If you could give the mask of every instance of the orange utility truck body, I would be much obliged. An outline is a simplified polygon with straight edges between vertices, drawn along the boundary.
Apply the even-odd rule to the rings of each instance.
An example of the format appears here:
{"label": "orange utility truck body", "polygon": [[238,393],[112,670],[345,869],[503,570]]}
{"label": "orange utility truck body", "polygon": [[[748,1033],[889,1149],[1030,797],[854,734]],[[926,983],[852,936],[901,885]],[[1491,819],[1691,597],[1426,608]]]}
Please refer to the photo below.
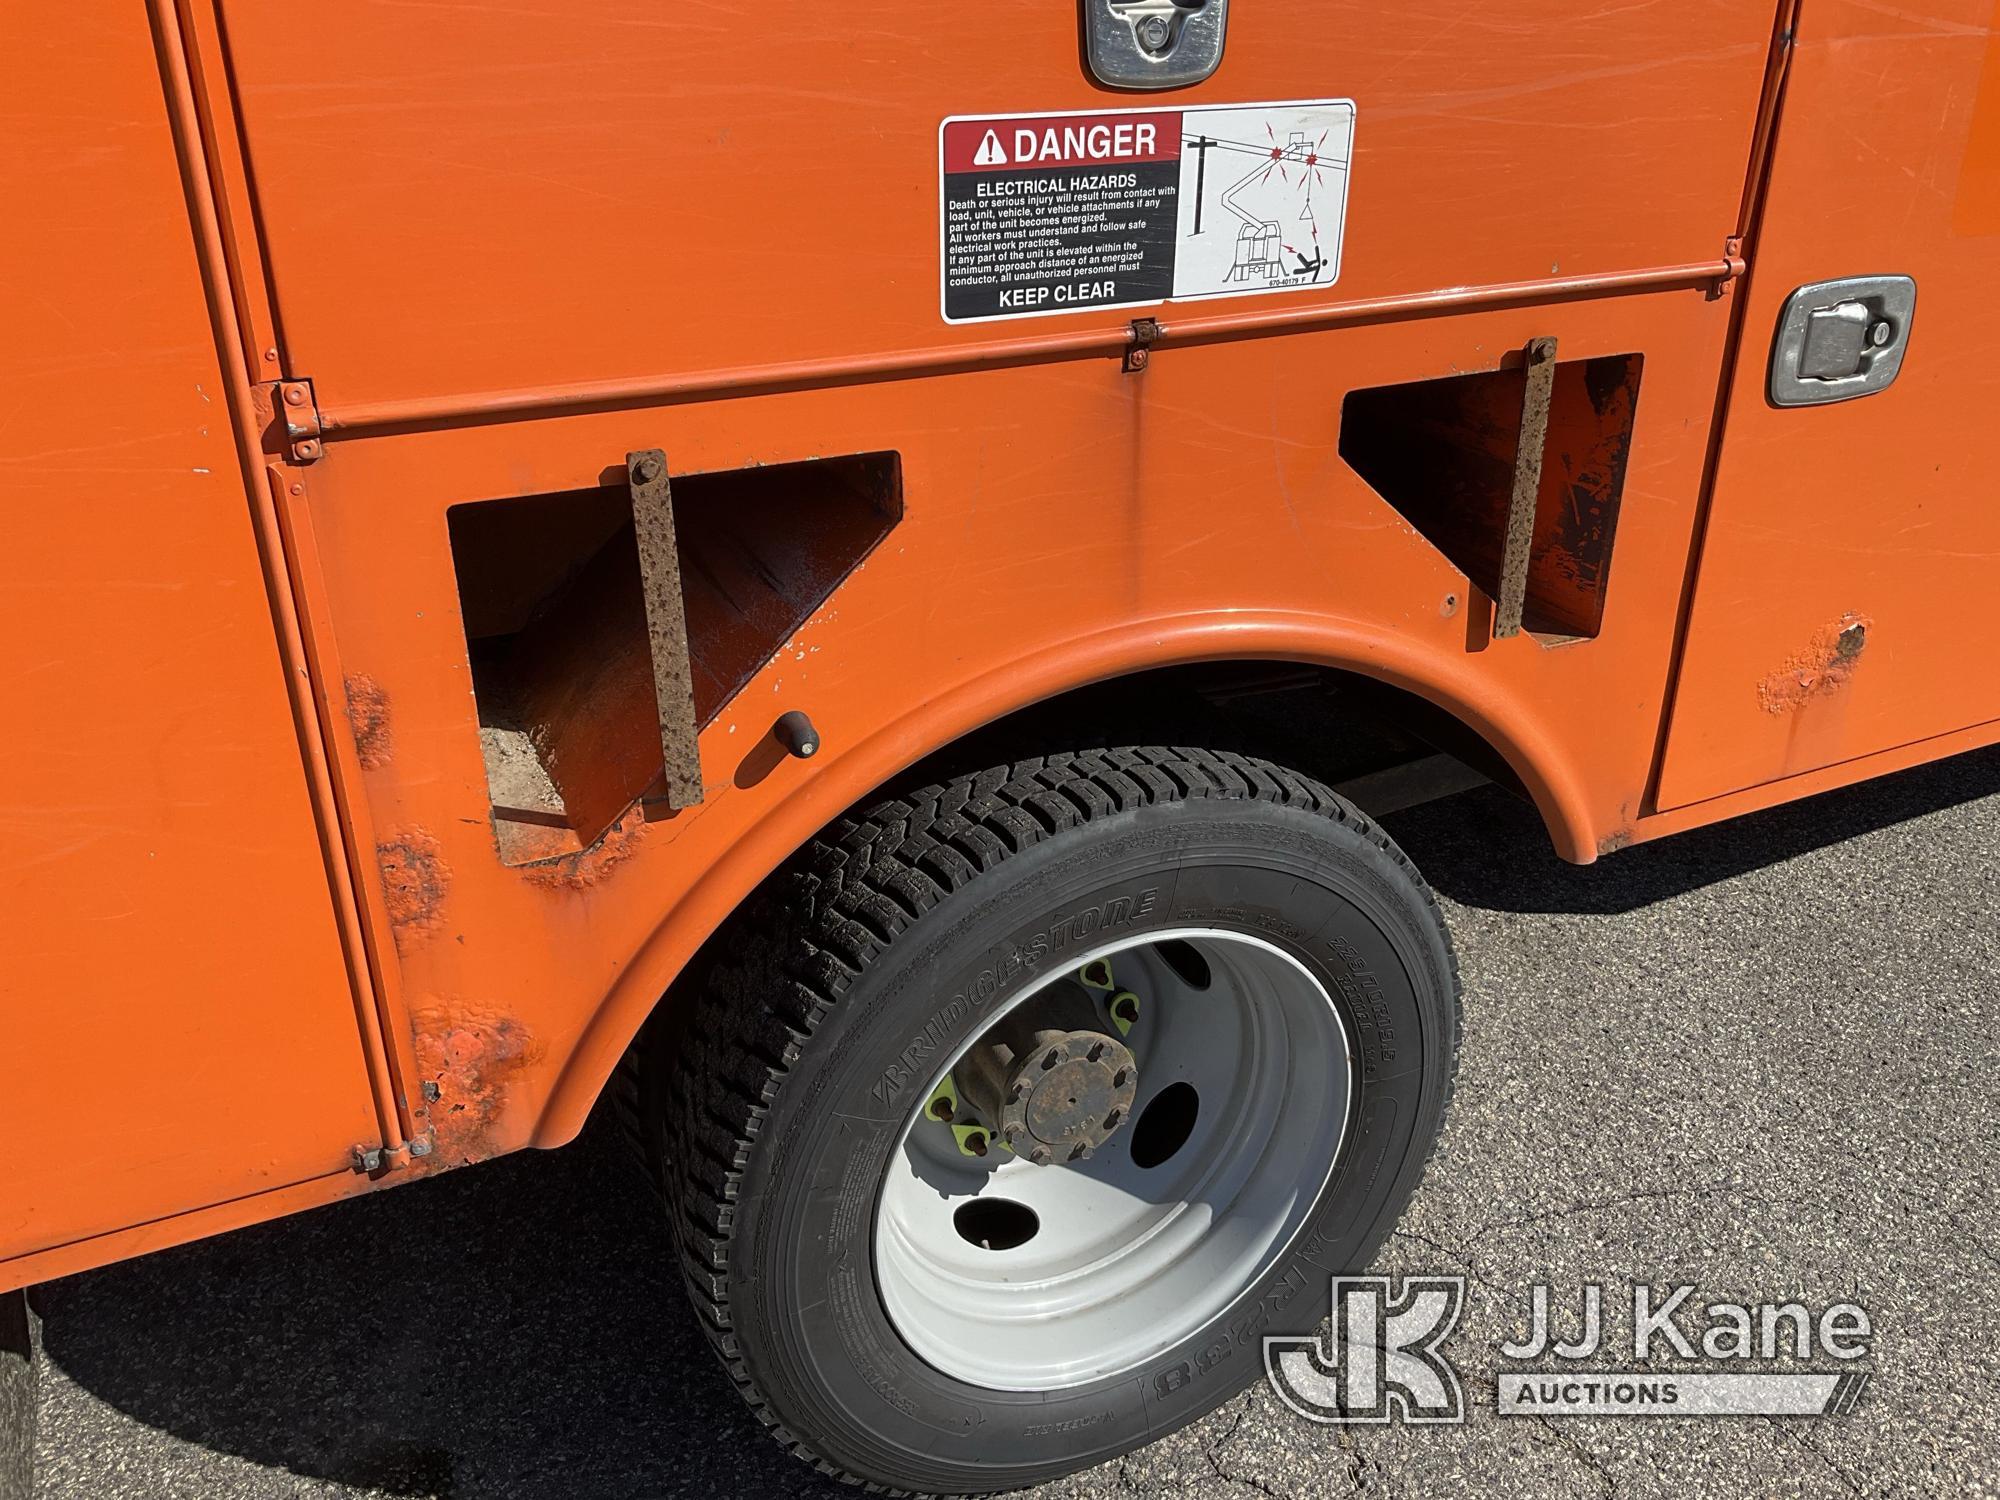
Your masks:
{"label": "orange utility truck body", "polygon": [[1940,0],[1915,14],[1850,0],[1687,0],[1679,5],[1234,3],[1220,67],[1169,92],[1127,93],[1094,75],[1070,3],[963,9],[885,0],[761,11],[601,0],[537,9],[139,0],[117,7],[12,7],[0,29],[11,138],[0,160],[8,337],[0,351],[0,620],[7,776],[0,1009],[0,1290],[575,1134],[657,1003],[731,911],[841,809],[971,735],[1061,697],[1087,735],[1106,686],[1207,662],[1363,684],[1531,798],[1571,861],[2000,739],[1991,600],[2000,319],[2000,19],[1993,0]]}

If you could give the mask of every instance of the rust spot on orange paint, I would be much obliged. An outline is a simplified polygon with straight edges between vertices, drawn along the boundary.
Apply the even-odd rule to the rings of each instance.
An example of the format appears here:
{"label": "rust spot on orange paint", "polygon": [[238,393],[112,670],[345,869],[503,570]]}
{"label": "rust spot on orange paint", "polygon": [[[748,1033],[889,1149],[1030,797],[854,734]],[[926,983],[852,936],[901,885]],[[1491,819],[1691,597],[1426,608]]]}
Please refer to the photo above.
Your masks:
{"label": "rust spot on orange paint", "polygon": [[1816,633],[1810,645],[1758,684],[1759,700],[1766,713],[1781,714],[1798,711],[1813,700],[1836,694],[1850,682],[1866,648],[1870,621],[1852,612]]}
{"label": "rust spot on orange paint", "polygon": [[472,1010],[432,1008],[413,1015],[418,1073],[436,1092],[426,1107],[434,1141],[431,1154],[412,1163],[426,1171],[447,1170],[497,1155],[517,1143],[499,1138],[508,1092],[516,1076],[540,1062],[545,1050],[515,1018]]}
{"label": "rust spot on orange paint", "polygon": [[350,673],[344,679],[347,718],[354,738],[359,764],[365,769],[378,769],[389,762],[393,748],[390,729],[389,700],[386,692],[376,680],[366,674]]}
{"label": "rust spot on orange paint", "polygon": [[648,828],[642,806],[634,805],[590,848],[524,867],[524,872],[534,883],[548,888],[582,891],[600,883],[631,855]]}
{"label": "rust spot on orange paint", "polygon": [[386,908],[399,952],[406,952],[442,926],[442,907],[450,881],[450,870],[442,858],[437,840],[421,827],[401,831],[376,847]]}
{"label": "rust spot on orange paint", "polygon": [[1621,827],[1600,840],[1597,846],[1597,851],[1600,856],[1606,856],[1617,853],[1630,846],[1634,839],[1633,831],[1628,827]]}

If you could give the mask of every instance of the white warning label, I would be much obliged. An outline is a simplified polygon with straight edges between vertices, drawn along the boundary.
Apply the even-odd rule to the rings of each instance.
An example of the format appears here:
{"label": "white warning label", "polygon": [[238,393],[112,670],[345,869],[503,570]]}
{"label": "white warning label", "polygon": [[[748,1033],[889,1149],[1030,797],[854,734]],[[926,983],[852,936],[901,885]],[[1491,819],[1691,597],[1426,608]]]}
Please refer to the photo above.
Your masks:
{"label": "white warning label", "polygon": [[1338,279],[1355,115],[1352,101],[1331,100],[1177,109],[948,118],[940,128],[943,317],[949,322],[967,322],[1326,286]]}

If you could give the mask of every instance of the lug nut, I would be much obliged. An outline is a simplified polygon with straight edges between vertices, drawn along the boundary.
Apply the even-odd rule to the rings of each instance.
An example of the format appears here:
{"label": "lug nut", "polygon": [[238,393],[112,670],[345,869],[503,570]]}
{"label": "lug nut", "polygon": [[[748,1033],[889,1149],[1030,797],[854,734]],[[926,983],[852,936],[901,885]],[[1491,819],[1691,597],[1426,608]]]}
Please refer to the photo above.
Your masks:
{"label": "lug nut", "polygon": [[938,1121],[947,1123],[951,1122],[954,1116],[953,1106],[949,1099],[943,1097],[933,1100],[930,1111],[932,1118]]}

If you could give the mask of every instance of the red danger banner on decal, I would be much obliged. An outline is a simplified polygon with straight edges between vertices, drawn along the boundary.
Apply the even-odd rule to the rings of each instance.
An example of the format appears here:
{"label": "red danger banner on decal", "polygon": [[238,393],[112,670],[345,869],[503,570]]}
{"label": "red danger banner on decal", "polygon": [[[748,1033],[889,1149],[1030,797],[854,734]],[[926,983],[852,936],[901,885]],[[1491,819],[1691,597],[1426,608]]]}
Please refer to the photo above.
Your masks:
{"label": "red danger banner on decal", "polygon": [[1180,154],[1181,112],[1146,112],[956,120],[946,123],[943,139],[944,170],[949,173],[995,170],[1094,166],[1177,160]]}

